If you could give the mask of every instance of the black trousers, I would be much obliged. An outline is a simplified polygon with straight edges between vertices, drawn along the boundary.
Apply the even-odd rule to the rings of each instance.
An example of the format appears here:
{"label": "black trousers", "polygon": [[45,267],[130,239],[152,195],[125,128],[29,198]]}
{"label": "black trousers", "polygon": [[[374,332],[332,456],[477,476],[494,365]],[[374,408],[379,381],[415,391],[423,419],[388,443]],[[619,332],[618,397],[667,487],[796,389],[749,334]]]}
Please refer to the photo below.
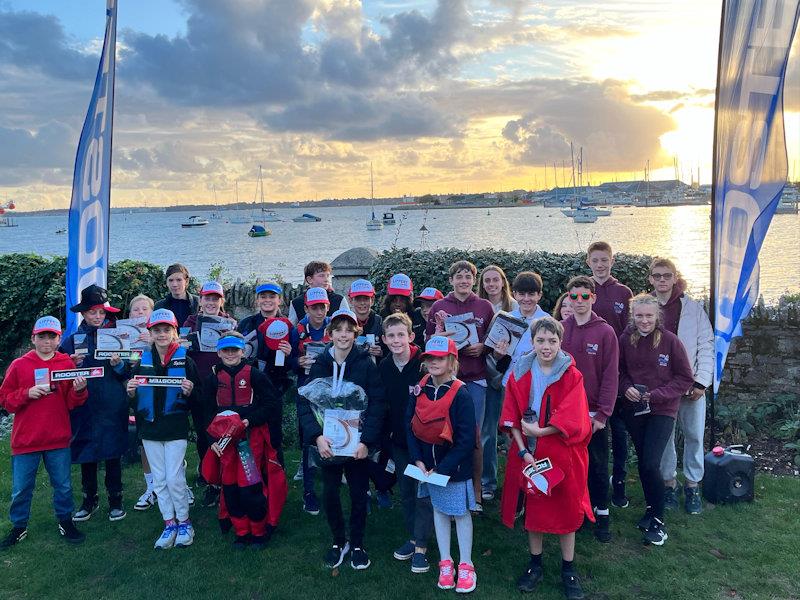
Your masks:
{"label": "black trousers", "polygon": [[628,451],[628,434],[620,406],[625,402],[623,397],[618,398],[613,412],[608,421],[611,431],[612,471],[614,481],[624,481],[627,474],[626,468]]}
{"label": "black trousers", "polygon": [[196,448],[200,462],[201,463],[210,445],[206,428],[207,427],[206,418],[202,405],[199,403],[193,403],[190,408],[192,420],[196,435]]}
{"label": "black trousers", "polygon": [[[105,486],[109,497],[115,497],[122,494],[122,470],[120,457],[113,459],[109,459],[105,461]],[[98,463],[81,463],[81,480],[83,492],[88,496],[92,497],[98,495]]]}
{"label": "black trousers", "polygon": [[369,482],[368,459],[360,459],[332,465],[324,464],[321,468],[323,483],[323,504],[335,544],[343,546],[347,539],[340,495],[342,473],[346,476],[351,501],[350,522],[350,536],[351,548],[363,547],[364,536],[367,514],[367,494]]}
{"label": "black trousers", "polygon": [[405,525],[410,538],[414,540],[416,545],[421,548],[426,548],[433,532],[433,510],[429,495],[423,498],[417,498],[418,481],[403,474],[409,462],[408,448],[393,445],[393,456],[398,477],[398,482]]}
{"label": "black trousers", "polygon": [[624,415],[627,428],[633,442],[636,451],[638,462],[638,470],[647,506],[651,507],[654,516],[663,519],[664,507],[664,484],[660,469],[660,465],[664,450],[673,430],[675,419],[669,416],[648,414],[635,417],[632,412],[626,411]]}
{"label": "black trousers", "polygon": [[609,472],[608,463],[609,455],[608,440],[610,428],[606,427],[595,432],[592,436],[588,446],[588,488],[592,505],[599,510],[604,510],[608,508]]}

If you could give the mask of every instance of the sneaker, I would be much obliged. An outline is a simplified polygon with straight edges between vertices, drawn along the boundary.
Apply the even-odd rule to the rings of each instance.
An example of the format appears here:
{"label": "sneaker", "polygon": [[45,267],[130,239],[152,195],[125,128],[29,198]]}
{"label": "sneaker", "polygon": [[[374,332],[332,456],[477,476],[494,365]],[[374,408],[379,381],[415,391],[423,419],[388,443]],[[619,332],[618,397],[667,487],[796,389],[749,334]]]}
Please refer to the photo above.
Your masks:
{"label": "sneaker", "polygon": [[495,491],[486,489],[488,490],[483,490],[481,494],[481,497],[483,501],[493,501],[495,497]]}
{"label": "sneaker", "polygon": [[259,536],[251,535],[250,540],[250,547],[253,549],[258,551],[263,550],[266,548],[269,537],[266,535]]}
{"label": "sneaker", "polygon": [[177,536],[176,536],[174,544],[176,548],[182,548],[190,546],[193,542],[195,532],[190,521],[186,521],[178,524]]}
{"label": "sneaker", "polygon": [[28,533],[27,528],[13,527],[6,537],[0,542],[0,550],[5,550],[20,542],[26,538]]}
{"label": "sneaker", "polygon": [[414,543],[410,541],[406,541],[402,546],[396,549],[393,553],[393,557],[398,560],[403,561],[411,559],[414,554],[415,547]]}
{"label": "sneaker", "polygon": [[232,544],[232,549],[238,551],[242,551],[246,549],[250,541],[250,539],[248,535],[241,536],[237,535],[234,540]]}
{"label": "sneaker", "polygon": [[652,508],[648,506],[642,518],[637,522],[637,528],[644,532],[649,528],[653,517]]}
{"label": "sneaker", "polygon": [[388,491],[377,491],[376,494],[377,504],[379,508],[384,509],[391,509],[393,504],[391,496]]}
{"label": "sneaker", "polygon": [[692,515],[701,514],[702,510],[702,504],[699,487],[684,487],[684,506],[686,513]]}
{"label": "sneaker", "polygon": [[324,559],[325,564],[328,568],[333,569],[341,565],[350,549],[349,541],[342,546],[335,544],[326,552]]}
{"label": "sneaker", "polygon": [[167,523],[161,535],[156,541],[154,545],[154,549],[168,549],[173,547],[174,545],[178,530],[178,524],[173,521]]}
{"label": "sneaker", "polygon": [[219,502],[220,489],[216,486],[212,485],[207,485],[203,497],[202,502],[202,506],[207,507],[212,507],[216,506]]}
{"label": "sneaker", "polygon": [[579,578],[575,572],[562,572],[561,576],[565,595],[568,600],[582,600],[584,596],[583,590]]}
{"label": "sneaker", "polygon": [[679,506],[678,497],[677,499],[678,491],[678,487],[665,486],[664,497],[664,506],[665,510],[677,510]]}
{"label": "sneaker", "polygon": [[187,490],[188,504],[189,506],[193,506],[195,503],[195,497],[193,492],[191,488],[187,486]]}
{"label": "sneaker", "polygon": [[627,508],[629,505],[629,500],[625,493],[625,480],[615,480],[612,475],[610,481],[612,488],[612,504],[618,508]]}
{"label": "sneaker", "polygon": [[602,543],[607,543],[611,542],[612,536],[610,530],[610,515],[596,515],[596,523],[594,529],[594,535],[597,540]]}
{"label": "sneaker", "polygon": [[60,534],[64,537],[65,541],[71,544],[79,544],[83,542],[86,536],[76,528],[72,520],[70,519],[66,519],[59,522],[58,526]]}
{"label": "sneaker", "polygon": [[108,517],[111,522],[119,521],[125,518],[127,514],[122,505],[122,494],[109,495],[109,513]]}
{"label": "sneaker", "polygon": [[526,571],[517,581],[517,589],[521,592],[533,592],[536,588],[543,578],[543,571],[541,566],[530,565]]}
{"label": "sneaker", "polygon": [[303,495],[303,510],[309,514],[317,516],[320,512],[320,507],[319,502],[315,493],[313,492],[308,492]]}
{"label": "sneaker", "polygon": [[454,567],[453,560],[444,560],[439,562],[439,572],[438,585],[439,589],[447,590],[455,588]]}
{"label": "sneaker", "polygon": [[293,477],[293,481],[297,482],[302,481],[303,481],[304,478],[302,465],[302,461],[301,461],[295,474]]}
{"label": "sneaker", "polygon": [[156,504],[156,500],[155,493],[151,490],[147,490],[140,496],[133,508],[138,511],[145,511],[149,509]]}
{"label": "sneaker", "polygon": [[353,569],[358,570],[363,570],[368,568],[371,563],[366,552],[363,548],[353,548],[351,555],[351,559],[350,564]]}
{"label": "sneaker", "polygon": [[456,587],[456,593],[469,593],[475,590],[477,585],[477,576],[474,569],[474,566],[466,563],[460,563],[458,567],[458,579]]}
{"label": "sneaker", "polygon": [[475,504],[475,508],[470,511],[474,515],[482,515],[484,511],[482,504],[480,502],[476,502]]}
{"label": "sneaker", "polygon": [[411,573],[425,573],[429,571],[430,567],[429,562],[425,553],[419,552],[415,552],[412,557],[411,564]]}
{"label": "sneaker", "polygon": [[99,508],[99,500],[97,495],[91,496],[84,494],[84,498],[81,506],[77,512],[72,517],[73,521],[79,522],[88,521],[91,517]]}
{"label": "sneaker", "polygon": [[662,546],[669,537],[664,529],[664,524],[662,520],[653,516],[650,526],[644,533],[643,539],[644,543],[658,546]]}

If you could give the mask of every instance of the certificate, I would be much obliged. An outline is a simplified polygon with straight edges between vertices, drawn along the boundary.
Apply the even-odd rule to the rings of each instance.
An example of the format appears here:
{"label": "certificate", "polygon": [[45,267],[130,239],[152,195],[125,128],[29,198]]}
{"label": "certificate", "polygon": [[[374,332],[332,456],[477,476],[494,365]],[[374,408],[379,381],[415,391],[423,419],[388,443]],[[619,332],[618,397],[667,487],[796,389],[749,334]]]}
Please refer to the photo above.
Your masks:
{"label": "certificate", "polygon": [[127,331],[129,342],[129,348],[133,350],[146,350],[150,345],[146,342],[139,339],[141,335],[147,333],[147,316],[116,321],[116,329],[120,330]]}
{"label": "certificate", "polygon": [[442,487],[446,486],[449,481],[450,477],[437,473],[427,474],[414,464],[408,464],[403,474],[419,481]]}
{"label": "certificate", "polygon": [[489,328],[485,342],[486,346],[493,349],[497,349],[498,343],[504,341],[508,343],[507,355],[512,356],[516,348],[523,335],[528,329],[528,324],[523,320],[517,318],[504,311],[500,311],[495,316]]}
{"label": "certificate", "polygon": [[323,435],[331,441],[331,450],[334,456],[354,456],[360,441],[359,423],[360,419],[360,411],[356,410],[334,409],[326,409],[324,412]]}
{"label": "certificate", "polygon": [[231,319],[209,316],[200,317],[198,324],[199,326],[199,352],[217,352],[216,343],[224,333],[235,329],[235,324]]}
{"label": "certificate", "polygon": [[459,350],[470,345],[479,343],[479,339],[477,331],[477,325],[473,312],[468,312],[458,315],[450,316],[445,319],[445,330],[456,344],[456,346]]}

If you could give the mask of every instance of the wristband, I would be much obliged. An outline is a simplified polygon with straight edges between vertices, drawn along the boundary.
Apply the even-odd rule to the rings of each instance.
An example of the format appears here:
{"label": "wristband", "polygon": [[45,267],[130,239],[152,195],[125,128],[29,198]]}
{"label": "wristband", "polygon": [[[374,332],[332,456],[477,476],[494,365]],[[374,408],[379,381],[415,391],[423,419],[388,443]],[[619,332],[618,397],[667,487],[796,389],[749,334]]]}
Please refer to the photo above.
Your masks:
{"label": "wristband", "polygon": [[524,458],[526,454],[530,454],[530,450],[528,448],[524,448],[524,449],[518,451],[518,454],[519,458],[524,459]]}
{"label": "wristband", "polygon": [[701,384],[697,382],[694,382],[693,384],[693,388],[698,389],[704,391],[706,390],[706,386],[704,386]]}

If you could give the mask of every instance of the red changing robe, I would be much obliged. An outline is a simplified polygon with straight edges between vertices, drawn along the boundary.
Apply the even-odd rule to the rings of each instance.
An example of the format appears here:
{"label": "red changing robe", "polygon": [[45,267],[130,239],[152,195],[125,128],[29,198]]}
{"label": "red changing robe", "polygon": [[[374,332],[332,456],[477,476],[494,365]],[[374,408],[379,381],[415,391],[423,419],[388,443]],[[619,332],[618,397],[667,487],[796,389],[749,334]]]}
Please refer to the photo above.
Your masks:
{"label": "red changing robe", "polygon": [[[525,530],[544,533],[563,534],[574,532],[582,525],[585,515],[594,520],[587,484],[588,464],[588,446],[591,436],[591,423],[583,379],[573,361],[558,381],[547,387],[543,396],[539,418],[539,427],[550,425],[558,429],[559,433],[538,438],[535,454],[537,460],[547,457],[564,472],[564,479],[553,488],[550,496],[526,492],[527,482],[522,473],[525,463],[517,454],[517,445],[512,443],[514,451],[509,452],[501,502],[501,519],[507,527],[513,528],[520,494],[525,495]],[[529,369],[517,379],[513,372],[508,382],[499,426],[508,432],[512,428],[521,429],[521,418],[524,411],[529,407],[532,375]],[[545,415],[548,395],[550,399],[550,415]]]}

